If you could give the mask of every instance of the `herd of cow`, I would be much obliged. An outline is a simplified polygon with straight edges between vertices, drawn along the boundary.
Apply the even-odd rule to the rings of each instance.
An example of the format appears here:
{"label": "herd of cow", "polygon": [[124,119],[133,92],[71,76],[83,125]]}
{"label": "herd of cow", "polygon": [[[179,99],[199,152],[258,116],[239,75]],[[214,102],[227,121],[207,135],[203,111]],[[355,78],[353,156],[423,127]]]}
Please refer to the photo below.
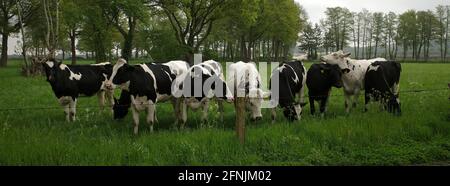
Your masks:
{"label": "herd of cow", "polygon": [[[305,103],[305,88],[308,87],[308,93],[311,114],[315,114],[314,102],[318,101],[320,105],[320,111],[322,115],[327,111],[326,107],[332,87],[343,88],[345,97],[345,106],[346,112],[355,107],[361,90],[365,90],[365,111],[371,98],[380,102],[383,109],[396,114],[400,114],[399,83],[401,68],[400,63],[380,58],[368,60],[355,60],[350,58],[350,54],[340,51],[321,57],[322,63],[313,64],[308,71],[301,61],[284,62],[274,69],[272,73],[269,93],[263,91],[261,77],[254,63],[237,62],[229,66],[226,80],[221,64],[212,60],[191,66],[183,61],[172,61],[165,63],[151,63],[131,65],[121,58],[113,65],[109,63],[104,63],[92,65],[66,65],[54,60],[47,60],[43,65],[47,78],[59,103],[63,106],[67,121],[75,121],[77,100],[80,95],[92,96],[98,94],[101,109],[106,105],[112,106],[114,119],[121,119],[125,117],[131,107],[134,124],[134,133],[138,134],[139,122],[139,112],[147,111],[146,120],[153,132],[153,124],[157,122],[156,111],[156,104],[170,101],[173,105],[177,126],[183,129],[187,120],[187,109],[202,110],[202,121],[207,120],[209,106],[211,101],[216,101],[218,105],[220,116],[223,122],[224,102],[232,103],[236,97],[245,97],[246,108],[249,112],[250,119],[256,121],[262,119],[262,103],[265,98],[269,98],[272,108],[272,121],[276,120],[276,109],[281,108],[285,117],[290,121],[300,120]],[[115,99],[113,93],[117,87],[122,91],[119,100]]]}

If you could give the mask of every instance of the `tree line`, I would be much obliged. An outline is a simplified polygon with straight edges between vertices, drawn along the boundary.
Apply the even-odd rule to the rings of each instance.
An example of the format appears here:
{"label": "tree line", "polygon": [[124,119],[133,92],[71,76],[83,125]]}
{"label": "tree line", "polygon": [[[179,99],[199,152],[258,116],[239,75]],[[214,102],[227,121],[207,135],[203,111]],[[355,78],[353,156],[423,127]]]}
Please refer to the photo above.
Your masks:
{"label": "tree line", "polygon": [[378,12],[370,12],[364,8],[361,12],[352,12],[346,8],[340,7],[327,8],[326,13],[326,18],[317,24],[307,23],[300,37],[300,49],[306,51],[312,59],[318,58],[318,52],[328,53],[335,50],[342,50],[346,47],[351,47],[355,58],[366,58],[383,57],[391,59],[408,59],[429,61],[430,57],[430,49],[437,48],[440,60],[444,61],[448,60],[449,53],[448,49],[449,45],[450,6],[439,5],[433,10],[421,11],[409,10],[401,14],[397,14],[393,12],[386,13]]}
{"label": "tree line", "polygon": [[29,57],[57,57],[70,60],[72,64],[76,64],[79,57],[93,59],[97,62],[110,61],[120,56],[126,59],[143,58],[149,61],[164,61],[180,59],[192,62],[194,53],[202,53],[205,58],[227,61],[279,61],[290,58],[296,45],[300,42],[300,49],[307,52],[312,59],[316,59],[319,54],[351,47],[356,58],[367,58],[382,56],[393,59],[402,58],[424,59],[428,61],[432,47],[437,45],[442,60],[448,59],[449,10],[449,6],[439,6],[433,11],[418,11],[410,10],[402,14],[363,11],[354,12],[342,7],[327,8],[326,19],[316,24],[309,23],[307,15],[301,5],[292,0],[108,0],[2,0],[0,4],[0,31],[1,41],[0,68],[8,65],[8,38],[18,34],[22,38],[18,44],[26,65]]}
{"label": "tree line", "polygon": [[[139,58],[145,58],[151,61],[164,61],[176,59],[182,59],[192,62],[194,53],[203,53],[205,57],[223,60],[256,60],[264,57],[276,59],[287,58],[298,39],[298,34],[306,21],[305,13],[301,6],[292,0],[138,0],[3,0],[0,4],[0,32],[2,39],[2,50],[0,64],[3,67],[7,65],[7,39],[14,34],[20,34],[23,39],[20,44],[25,58],[31,56],[70,57],[72,64],[76,64],[79,57],[84,56],[99,62],[109,61],[114,58],[121,57],[126,59]],[[83,55],[76,53],[80,51]]]}

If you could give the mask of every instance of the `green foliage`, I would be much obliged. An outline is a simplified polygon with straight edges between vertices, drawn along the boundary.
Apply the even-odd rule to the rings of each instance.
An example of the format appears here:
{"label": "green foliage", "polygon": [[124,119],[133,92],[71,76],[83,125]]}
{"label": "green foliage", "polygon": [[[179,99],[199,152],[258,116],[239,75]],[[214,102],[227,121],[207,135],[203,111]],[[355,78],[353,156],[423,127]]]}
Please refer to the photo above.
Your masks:
{"label": "green foliage", "polygon": [[187,53],[188,49],[178,43],[173,32],[174,32],[168,24],[167,26],[167,22],[164,22],[159,25],[154,25],[153,30],[149,31],[146,37],[147,44],[151,44],[151,46],[147,46],[150,55],[153,60],[163,62],[172,60],[183,59],[183,55]]}
{"label": "green foliage", "polygon": [[313,59],[317,59],[318,57],[317,51],[318,51],[322,44],[322,32],[320,26],[317,24],[313,27],[312,23],[308,23],[302,33],[300,40],[300,49],[308,52],[308,54],[309,58]]}

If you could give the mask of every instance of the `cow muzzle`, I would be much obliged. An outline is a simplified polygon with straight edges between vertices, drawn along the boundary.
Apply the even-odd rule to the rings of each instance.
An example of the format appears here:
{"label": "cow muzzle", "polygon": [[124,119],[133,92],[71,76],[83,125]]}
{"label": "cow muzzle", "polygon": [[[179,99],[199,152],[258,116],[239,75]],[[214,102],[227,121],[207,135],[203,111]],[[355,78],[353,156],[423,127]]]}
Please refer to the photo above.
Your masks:
{"label": "cow muzzle", "polygon": [[259,116],[254,118],[252,116],[251,121],[253,122],[261,121],[263,119],[261,118],[263,117]]}
{"label": "cow muzzle", "polygon": [[115,88],[114,84],[110,81],[109,81],[105,83],[105,89],[110,90],[114,90]]}

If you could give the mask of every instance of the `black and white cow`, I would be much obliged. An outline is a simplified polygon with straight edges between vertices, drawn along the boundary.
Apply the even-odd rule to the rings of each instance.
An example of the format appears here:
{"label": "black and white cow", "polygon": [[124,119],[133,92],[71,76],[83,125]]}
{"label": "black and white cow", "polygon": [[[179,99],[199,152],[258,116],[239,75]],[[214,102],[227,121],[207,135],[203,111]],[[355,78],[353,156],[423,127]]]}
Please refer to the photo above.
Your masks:
{"label": "black and white cow", "polygon": [[343,88],[345,99],[345,104],[346,112],[350,114],[351,107],[356,108],[358,99],[361,92],[364,88],[364,79],[366,71],[369,65],[376,61],[387,61],[384,58],[366,59],[355,60],[350,58],[351,53],[344,53],[343,51],[339,51],[320,57],[321,61],[330,64],[335,65],[339,65],[339,66],[343,72],[342,76]]}
{"label": "black and white cow", "polygon": [[365,77],[365,103],[366,105],[365,110],[368,111],[368,104],[371,98],[375,100],[380,102],[389,112],[399,115],[401,112],[399,96],[399,85],[401,70],[401,64],[397,62],[391,61],[386,62],[375,62],[370,65],[367,70]]}
{"label": "black and white cow", "polygon": [[[223,101],[231,102],[233,98],[231,93],[224,78],[222,69],[221,64],[215,61],[211,60],[192,66],[189,71],[180,78],[178,78],[177,87],[179,88],[176,95],[183,98],[186,106],[195,111],[196,110],[201,108],[202,112],[202,124],[207,122],[208,111],[211,98],[215,98],[219,106],[219,110],[221,119],[223,122],[223,115],[224,111],[223,106]],[[182,117],[187,117],[187,108],[181,108]],[[181,126],[182,128],[185,126]]]}
{"label": "black and white cow", "polygon": [[109,63],[104,63],[92,65],[67,65],[52,59],[42,63],[47,79],[51,86],[53,91],[59,102],[63,106],[67,121],[74,121],[76,118],[76,108],[77,100],[80,95],[91,96],[97,94],[99,98],[99,102],[102,110],[105,104],[105,95],[110,105],[113,106],[113,96],[112,91],[104,90],[104,85],[112,73],[112,65]]}
{"label": "black and white cow", "polygon": [[[281,64],[272,72],[270,90],[271,88],[271,101],[274,103],[278,103],[277,105],[283,109],[283,113],[286,118],[290,121],[301,120],[302,108],[305,104],[304,97],[304,92],[306,80],[306,69],[301,61],[294,61],[292,62],[286,62]],[[272,109],[272,122],[275,122],[276,116],[276,107]],[[278,83],[279,90],[273,87],[274,83]],[[296,97],[299,97],[299,100],[297,101]]]}
{"label": "black and white cow", "polygon": [[[134,125],[134,133],[138,135],[139,125],[139,112],[146,110],[147,112],[147,122],[150,126],[150,130],[153,131],[153,126],[156,121],[157,123],[156,112],[156,103],[172,100],[174,104],[175,110],[177,110],[175,102],[176,102],[172,94],[172,84],[179,74],[185,73],[188,68],[187,62],[181,61],[173,61],[163,64],[156,64],[152,63],[135,65],[130,65],[123,59],[119,59],[117,63],[114,65],[110,81],[107,82],[106,87],[111,90],[115,89],[118,85],[123,91],[120,100],[115,102],[117,106],[114,107],[114,119],[122,119],[126,114],[129,107],[131,105],[133,115]],[[129,94],[130,99],[126,98]]]}
{"label": "black and white cow", "polygon": [[[122,90],[121,94],[119,99],[114,98],[114,105],[113,109],[114,113],[114,119],[119,120],[124,118],[128,113],[128,111],[131,106],[131,97],[129,91],[125,90]],[[166,63],[158,65],[156,64],[148,64],[154,67],[159,67],[163,70],[169,68],[171,72],[171,75],[179,76],[184,73],[186,73],[189,68],[189,66],[186,62],[182,61],[171,61]],[[185,123],[186,121],[186,117],[182,118],[179,113],[179,108],[184,106],[180,99],[172,96],[172,95],[168,96],[162,96],[158,98],[157,102],[163,102],[171,100],[175,110],[176,116],[179,116],[176,120],[176,122],[180,122]],[[164,90],[165,89],[169,89],[169,84],[165,84],[161,85],[161,83],[157,86],[165,86]],[[164,78],[165,76],[155,77],[157,80],[162,77]],[[172,85],[175,79],[171,79]],[[160,82],[164,82],[164,80],[160,80]],[[156,115],[155,116],[155,120],[157,120]]]}
{"label": "black and white cow", "polygon": [[258,70],[255,63],[248,63],[240,61],[235,63],[231,64],[228,69],[227,82],[230,86],[231,91],[233,92],[234,98],[243,97],[245,98],[245,106],[247,111],[250,111],[250,119],[253,121],[258,121],[262,119],[262,115],[261,110],[262,104],[265,94],[262,89],[262,80]]}
{"label": "black and white cow", "polygon": [[323,116],[327,109],[327,104],[329,96],[331,92],[332,87],[341,88],[342,86],[342,82],[341,78],[342,72],[338,65],[321,64],[313,64],[309,69],[307,73],[307,79],[306,84],[308,88],[309,101],[311,114],[314,115],[315,113],[315,101],[318,101],[320,105],[320,112]]}

